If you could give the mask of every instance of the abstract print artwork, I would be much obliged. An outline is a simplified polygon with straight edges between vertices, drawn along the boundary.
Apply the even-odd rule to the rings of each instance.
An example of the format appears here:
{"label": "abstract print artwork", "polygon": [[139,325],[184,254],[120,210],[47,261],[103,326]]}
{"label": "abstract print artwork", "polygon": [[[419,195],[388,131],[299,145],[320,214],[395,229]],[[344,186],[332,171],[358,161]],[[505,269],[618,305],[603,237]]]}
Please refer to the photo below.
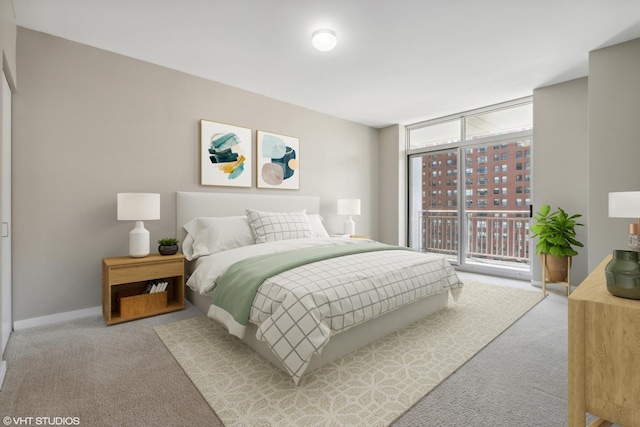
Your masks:
{"label": "abstract print artwork", "polygon": [[299,189],[300,181],[300,163],[299,142],[298,138],[260,131],[257,131],[257,187],[262,188],[285,189]]}
{"label": "abstract print artwork", "polygon": [[251,187],[251,158],[251,129],[204,120],[200,120],[200,137],[201,185],[233,186],[238,187]]}

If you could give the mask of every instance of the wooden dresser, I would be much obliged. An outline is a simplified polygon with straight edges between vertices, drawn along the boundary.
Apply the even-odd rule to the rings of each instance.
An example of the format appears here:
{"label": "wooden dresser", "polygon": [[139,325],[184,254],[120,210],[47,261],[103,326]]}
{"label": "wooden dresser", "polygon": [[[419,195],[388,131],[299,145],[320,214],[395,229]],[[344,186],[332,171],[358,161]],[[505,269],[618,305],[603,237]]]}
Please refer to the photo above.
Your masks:
{"label": "wooden dresser", "polygon": [[640,300],[623,299],[609,294],[606,288],[604,269],[611,257],[609,256],[591,273],[569,297],[568,308],[568,413],[569,427],[585,426],[585,411],[599,417],[590,426],[607,426],[615,423],[627,427],[640,427]]}

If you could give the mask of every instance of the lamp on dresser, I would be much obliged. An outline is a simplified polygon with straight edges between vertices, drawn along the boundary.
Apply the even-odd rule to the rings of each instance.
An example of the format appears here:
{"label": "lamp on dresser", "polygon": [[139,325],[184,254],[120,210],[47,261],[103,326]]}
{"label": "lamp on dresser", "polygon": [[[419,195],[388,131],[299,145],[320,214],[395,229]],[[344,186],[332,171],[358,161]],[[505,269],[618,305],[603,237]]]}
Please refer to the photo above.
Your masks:
{"label": "lamp on dresser", "polygon": [[640,300],[640,218],[640,191],[632,191],[628,192],[609,192],[609,217],[634,218],[638,219],[638,223],[632,223],[628,225],[628,250],[614,249],[612,259],[605,267],[605,274],[607,289],[611,294],[619,297]]}
{"label": "lamp on dresser", "polygon": [[630,223],[628,226],[629,242],[629,249],[635,251],[640,251],[640,191],[631,191],[627,192],[610,192],[608,202],[608,216],[618,218],[635,218],[638,223]]}
{"label": "lamp on dresser", "polygon": [[345,215],[349,217],[344,224],[344,234],[352,236],[355,235],[355,224],[352,218],[353,215],[360,215],[361,211],[361,203],[360,199],[338,199],[338,205],[337,210],[339,215]]}
{"label": "lamp on dresser", "polygon": [[117,193],[117,220],[124,220],[135,221],[135,227],[129,234],[129,255],[132,257],[144,257],[150,254],[150,234],[144,227],[143,220],[160,220],[160,194],[154,193]]}

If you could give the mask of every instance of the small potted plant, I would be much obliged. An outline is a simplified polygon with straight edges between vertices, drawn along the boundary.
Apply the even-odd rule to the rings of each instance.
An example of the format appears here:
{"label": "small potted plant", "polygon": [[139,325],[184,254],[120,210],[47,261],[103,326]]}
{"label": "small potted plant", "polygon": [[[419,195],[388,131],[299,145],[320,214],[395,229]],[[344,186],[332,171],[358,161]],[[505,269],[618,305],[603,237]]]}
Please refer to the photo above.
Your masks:
{"label": "small potted plant", "polygon": [[158,252],[162,255],[172,255],[178,252],[178,240],[174,238],[164,238],[157,241],[159,245]]}
{"label": "small potted plant", "polygon": [[573,247],[583,247],[583,244],[575,239],[576,236],[575,227],[584,225],[574,221],[582,215],[578,214],[569,216],[563,209],[559,208],[551,213],[550,205],[543,205],[534,217],[535,223],[529,228],[532,233],[531,237],[539,237],[536,247],[536,254],[546,257],[547,275],[552,282],[562,282],[566,280],[568,273],[568,266],[571,260],[567,261],[567,256],[568,258],[579,254]]}

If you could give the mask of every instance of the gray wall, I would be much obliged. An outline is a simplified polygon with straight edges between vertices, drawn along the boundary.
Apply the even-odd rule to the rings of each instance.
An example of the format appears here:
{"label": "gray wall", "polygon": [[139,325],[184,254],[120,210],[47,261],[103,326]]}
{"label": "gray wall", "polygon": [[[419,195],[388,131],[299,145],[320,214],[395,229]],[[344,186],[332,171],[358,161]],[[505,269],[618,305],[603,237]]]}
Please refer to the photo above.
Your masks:
{"label": "gray wall", "polygon": [[640,38],[625,43],[591,52],[589,58],[589,215],[590,222],[589,233],[589,269],[593,269],[614,249],[627,249],[627,224],[638,220],[608,218],[608,192],[621,191],[640,191]]}
{"label": "gray wall", "polygon": [[[322,201],[321,210],[329,231],[340,231],[343,219],[335,215],[336,198],[361,197],[363,214],[355,218],[357,231],[386,242],[404,244],[406,236],[406,169],[403,127],[398,125],[378,130],[189,75],[36,32],[18,28],[14,79],[20,69],[20,86],[13,99],[14,321],[101,305],[100,270],[101,257],[127,254],[127,235],[133,224],[115,220],[115,193],[146,191],[162,193],[162,220],[146,222],[153,240],[174,234],[176,190],[282,194],[276,190],[238,189],[199,186],[198,123],[201,118],[300,137],[301,149],[301,190],[290,194],[319,195]],[[587,245],[575,259],[572,282],[576,286],[612,249],[626,247],[626,220],[606,217],[606,192],[638,189],[640,171],[635,164],[640,152],[637,136],[640,132],[640,40],[636,40],[590,53],[590,77],[534,90],[533,194],[536,209],[545,202],[584,215],[585,228],[579,230],[579,239]],[[0,47],[11,56],[11,30],[0,20]],[[534,280],[540,280],[539,261],[534,256]],[[0,7],[6,8],[10,2],[0,0]]]}
{"label": "gray wall", "polygon": [[[157,192],[161,194],[161,220],[144,222],[153,242],[162,237],[175,235],[175,192],[179,190],[196,191],[316,195],[321,197],[321,213],[330,232],[341,230],[344,218],[336,216],[336,198],[360,197],[362,201],[362,215],[355,218],[357,231],[378,238],[378,130],[203,79],[19,27],[17,41],[17,67],[20,71],[20,88],[14,96],[13,209],[14,321],[101,305],[101,258],[128,254],[128,234],[134,223],[116,220],[116,192]],[[199,119],[228,123],[253,129],[268,131],[300,137],[301,191],[242,189],[199,186]]]}
{"label": "gray wall", "polygon": [[[580,255],[573,257],[572,276],[572,285],[577,286],[588,274],[588,240],[587,236],[589,188],[588,149],[588,78],[583,78],[534,90],[533,97],[534,122],[532,156],[532,186],[534,213],[543,205],[548,204],[554,209],[560,207],[570,214],[581,214],[580,222],[586,227],[577,227],[577,239],[584,244],[585,248],[576,248]],[[542,280],[540,257],[534,254],[532,266],[533,281],[537,282]]]}
{"label": "gray wall", "polygon": [[17,82],[16,63],[16,38],[17,30],[14,10],[12,0],[0,0],[0,58],[3,70],[7,76],[10,87],[15,88]]}
{"label": "gray wall", "polygon": [[[581,213],[586,227],[578,228],[578,238],[586,246],[574,260],[572,272],[572,285],[577,285],[615,249],[627,249],[627,224],[636,220],[608,218],[608,193],[615,191],[640,191],[640,169],[637,162],[640,157],[640,39],[590,52],[589,58],[589,77],[534,90],[534,109],[533,190],[535,209],[546,203],[562,207],[570,213]],[[534,280],[541,280],[539,259],[535,257],[533,268]]]}
{"label": "gray wall", "polygon": [[380,129],[380,163],[379,170],[380,218],[380,241],[390,244],[406,245],[407,228],[407,180],[405,142],[405,128],[399,124]]}

